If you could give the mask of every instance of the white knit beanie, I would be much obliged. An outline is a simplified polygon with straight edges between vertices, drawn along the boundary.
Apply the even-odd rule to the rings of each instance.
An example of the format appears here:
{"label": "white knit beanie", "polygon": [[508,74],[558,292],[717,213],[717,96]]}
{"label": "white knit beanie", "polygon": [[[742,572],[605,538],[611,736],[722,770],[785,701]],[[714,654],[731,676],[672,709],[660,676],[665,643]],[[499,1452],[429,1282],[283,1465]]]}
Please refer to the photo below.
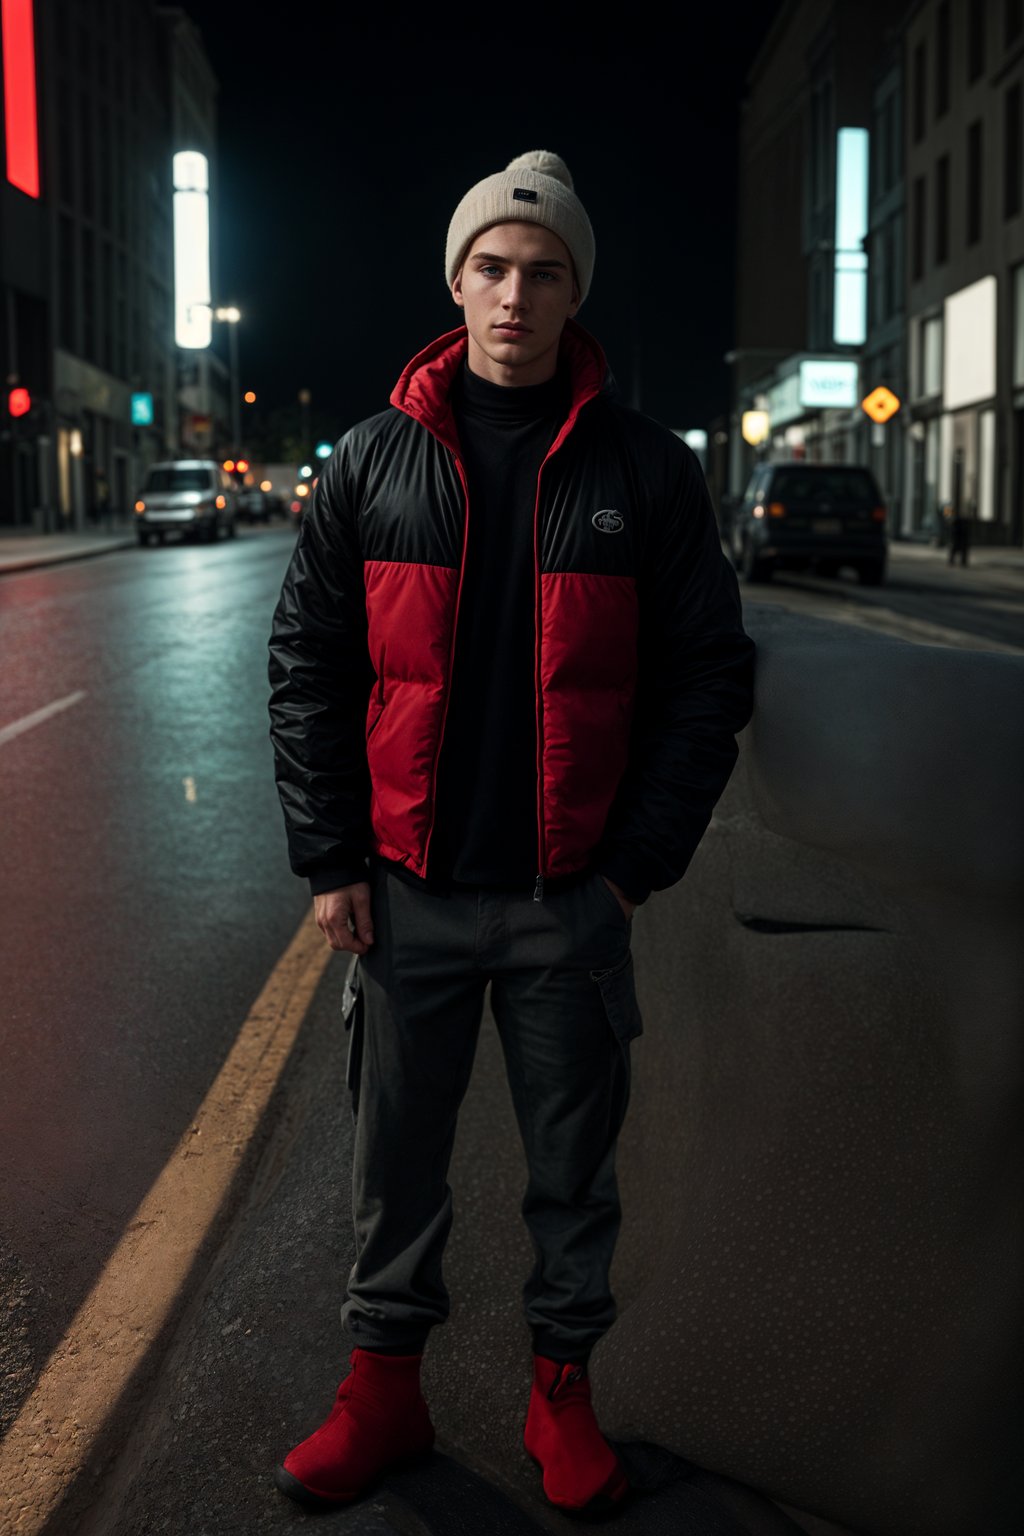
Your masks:
{"label": "white knit beanie", "polygon": [[574,189],[571,174],[559,155],[540,149],[513,158],[504,171],[490,175],[473,186],[460,201],[449,224],[445,256],[446,280],[450,289],[468,248],[477,235],[493,225],[513,221],[533,222],[548,228],[562,239],[572,255],[582,304],[591,284],[595,257],[594,235],[588,216]]}

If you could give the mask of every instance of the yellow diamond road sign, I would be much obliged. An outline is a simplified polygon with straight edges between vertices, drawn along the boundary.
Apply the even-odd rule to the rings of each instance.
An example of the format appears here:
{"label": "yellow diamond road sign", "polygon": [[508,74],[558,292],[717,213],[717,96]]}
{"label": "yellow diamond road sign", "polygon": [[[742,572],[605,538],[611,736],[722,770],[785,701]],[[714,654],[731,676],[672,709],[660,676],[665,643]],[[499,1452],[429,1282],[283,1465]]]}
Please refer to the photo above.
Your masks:
{"label": "yellow diamond road sign", "polygon": [[882,424],[889,420],[900,408],[900,400],[894,393],[884,386],[879,386],[865,397],[861,402],[862,408],[871,419],[877,423]]}

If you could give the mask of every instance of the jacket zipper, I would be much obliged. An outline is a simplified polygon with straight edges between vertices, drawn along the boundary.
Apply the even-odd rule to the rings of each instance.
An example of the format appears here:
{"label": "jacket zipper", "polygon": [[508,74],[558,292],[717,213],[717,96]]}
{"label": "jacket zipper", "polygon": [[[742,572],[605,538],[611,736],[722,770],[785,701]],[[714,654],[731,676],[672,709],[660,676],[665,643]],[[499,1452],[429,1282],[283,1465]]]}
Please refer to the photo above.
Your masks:
{"label": "jacket zipper", "polygon": [[535,606],[535,711],[536,715],[538,868],[533,896],[535,902],[543,901],[545,860],[543,802],[543,704],[541,668],[541,566],[539,546],[539,522],[542,473],[547,454],[538,469],[534,516]]}
{"label": "jacket zipper", "polygon": [[424,847],[424,876],[429,874],[429,850],[436,819],[436,789],[437,775],[449,705],[455,649],[457,621],[464,575],[469,522],[469,505],[468,484],[464,468],[454,448],[446,444],[453,458],[463,490],[464,502],[464,524],[458,583],[452,625],[442,718],[432,770],[431,787],[431,816]]}

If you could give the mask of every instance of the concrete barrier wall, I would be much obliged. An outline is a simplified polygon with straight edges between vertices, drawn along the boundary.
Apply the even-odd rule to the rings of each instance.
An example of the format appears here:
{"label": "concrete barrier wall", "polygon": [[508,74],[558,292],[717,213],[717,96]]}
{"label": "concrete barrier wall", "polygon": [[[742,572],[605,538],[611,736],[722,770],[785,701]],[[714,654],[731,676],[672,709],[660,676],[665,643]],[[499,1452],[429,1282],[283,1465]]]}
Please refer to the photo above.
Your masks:
{"label": "concrete barrier wall", "polygon": [[613,1276],[621,1318],[600,1348],[605,1422],[610,1432],[649,1438],[836,1527],[879,1536],[995,1536],[1020,1518],[1021,1033],[1024,1005],[1024,658],[906,644],[757,608],[747,615],[759,652],[756,711],[734,776],[685,881],[639,913],[633,935],[645,1032],[634,1048],[634,1104],[620,1146],[625,1218]]}

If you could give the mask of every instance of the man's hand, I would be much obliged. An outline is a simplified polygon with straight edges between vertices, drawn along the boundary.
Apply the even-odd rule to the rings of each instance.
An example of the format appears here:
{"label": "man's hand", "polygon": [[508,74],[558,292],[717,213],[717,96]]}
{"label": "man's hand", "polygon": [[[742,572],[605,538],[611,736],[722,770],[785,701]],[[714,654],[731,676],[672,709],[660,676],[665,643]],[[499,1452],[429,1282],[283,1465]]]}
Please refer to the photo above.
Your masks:
{"label": "man's hand", "polygon": [[607,877],[602,875],[602,878],[615,895],[622,907],[627,920],[631,918],[636,906],[614,882]]}
{"label": "man's hand", "polygon": [[[370,884],[362,881],[314,896],[314,912],[317,923],[332,949],[351,952],[361,955],[365,954],[374,941],[371,907]],[[350,918],[354,927],[350,927]]]}

